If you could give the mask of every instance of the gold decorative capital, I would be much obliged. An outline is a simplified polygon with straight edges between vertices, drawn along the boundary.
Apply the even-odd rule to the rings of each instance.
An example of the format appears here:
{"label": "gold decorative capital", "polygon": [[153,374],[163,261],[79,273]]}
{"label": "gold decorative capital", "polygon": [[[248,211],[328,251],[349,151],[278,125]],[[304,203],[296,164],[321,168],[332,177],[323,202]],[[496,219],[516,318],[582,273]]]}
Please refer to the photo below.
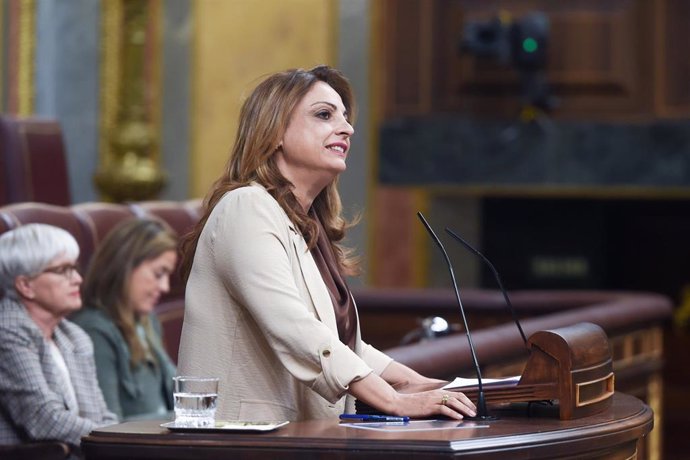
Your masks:
{"label": "gold decorative capital", "polygon": [[148,72],[149,54],[158,52],[157,34],[152,33],[156,25],[151,12],[152,6],[157,0],[109,0],[104,4],[103,56],[103,78],[101,154],[101,164],[94,178],[96,185],[106,200],[119,202],[134,200],[138,201],[155,198],[165,185],[168,177],[158,166],[159,132],[154,115],[157,111],[153,107],[158,100],[158,84],[149,77],[153,72]]}
{"label": "gold decorative capital", "polygon": [[22,116],[32,116],[34,109],[34,100],[35,90],[33,81],[35,70],[36,29],[35,25],[36,17],[36,5],[35,0],[21,0],[18,4],[18,20],[19,24],[18,28],[17,71],[17,101],[16,114]]}

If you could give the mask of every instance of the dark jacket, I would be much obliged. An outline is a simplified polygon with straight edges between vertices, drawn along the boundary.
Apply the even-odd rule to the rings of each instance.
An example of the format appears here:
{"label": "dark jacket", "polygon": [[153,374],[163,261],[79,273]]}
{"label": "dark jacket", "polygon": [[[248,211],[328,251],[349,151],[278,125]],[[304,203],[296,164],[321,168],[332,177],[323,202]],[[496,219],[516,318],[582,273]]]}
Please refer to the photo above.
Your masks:
{"label": "dark jacket", "polygon": [[[120,420],[151,418],[167,418],[173,407],[172,396],[172,378],[176,372],[175,366],[163,348],[160,338],[160,324],[153,314],[149,317],[156,335],[152,348],[157,364],[141,363],[132,369],[130,362],[130,350],[122,334],[107,314],[99,310],[91,308],[85,308],[75,314],[71,319],[88,333],[94,344],[96,367],[99,383],[109,409],[117,414]],[[165,411],[160,413],[162,400]]]}

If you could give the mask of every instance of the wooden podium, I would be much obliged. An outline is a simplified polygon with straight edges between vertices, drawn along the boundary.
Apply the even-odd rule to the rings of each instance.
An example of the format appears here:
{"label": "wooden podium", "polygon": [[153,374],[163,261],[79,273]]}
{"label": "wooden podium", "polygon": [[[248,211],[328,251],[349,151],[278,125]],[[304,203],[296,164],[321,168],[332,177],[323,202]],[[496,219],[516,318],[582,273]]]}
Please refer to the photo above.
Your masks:
{"label": "wooden podium", "polygon": [[[323,458],[386,459],[397,460],[401,458],[430,459],[460,458],[485,459],[525,458],[542,459],[604,459],[625,460],[644,457],[643,439],[653,428],[653,414],[650,408],[634,397],[612,391],[614,382],[608,340],[603,330],[594,324],[582,323],[574,326],[536,332],[528,340],[531,353],[519,382],[510,386],[484,386],[488,402],[500,403],[491,412],[499,417],[489,421],[413,420],[406,424],[367,426],[338,423],[337,419],[293,422],[272,432],[259,433],[205,432],[171,432],[160,426],[162,421],[129,422],[95,430],[81,441],[86,459],[172,459],[279,458],[284,459]],[[546,399],[558,399],[559,406],[528,403]],[[465,394],[477,396],[475,391],[464,389]]]}
{"label": "wooden podium", "polygon": [[[530,336],[528,343],[530,355],[519,382],[511,385],[484,385],[485,398],[488,404],[557,400],[559,405],[559,418],[565,420],[588,416],[606,410],[611,404],[614,391],[614,377],[609,342],[603,329],[593,323],[580,323],[575,325],[556,329],[539,331]],[[477,386],[461,389],[473,402],[477,400]]]}
{"label": "wooden podium", "polygon": [[419,424],[430,423],[414,421],[405,426],[392,426],[388,429],[365,429],[339,424],[337,419],[292,422],[274,431],[265,433],[171,432],[159,426],[164,420],[130,422],[97,429],[82,440],[82,448],[87,460],[200,459],[329,459],[359,459],[398,460],[409,457],[418,460],[469,458],[474,459],[589,459],[626,460],[643,457],[642,439],[653,427],[653,414],[649,407],[632,396],[614,393],[610,407],[597,414],[570,420],[559,420],[557,407],[538,405],[527,411],[525,402],[497,409],[498,420],[486,422],[455,421],[447,420],[432,422],[437,428],[429,430],[418,429]]}

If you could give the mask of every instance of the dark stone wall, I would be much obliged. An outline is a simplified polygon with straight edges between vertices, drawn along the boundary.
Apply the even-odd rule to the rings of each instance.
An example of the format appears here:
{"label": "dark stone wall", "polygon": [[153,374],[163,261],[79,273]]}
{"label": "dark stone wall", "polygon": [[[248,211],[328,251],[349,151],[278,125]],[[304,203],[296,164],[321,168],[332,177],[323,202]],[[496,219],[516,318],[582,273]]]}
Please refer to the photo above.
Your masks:
{"label": "dark stone wall", "polygon": [[690,121],[658,121],[642,124],[622,124],[544,120],[539,122],[524,123],[517,121],[476,120],[452,117],[421,117],[391,120],[383,125],[380,132],[380,182],[392,185],[539,185],[677,187],[690,186]]}

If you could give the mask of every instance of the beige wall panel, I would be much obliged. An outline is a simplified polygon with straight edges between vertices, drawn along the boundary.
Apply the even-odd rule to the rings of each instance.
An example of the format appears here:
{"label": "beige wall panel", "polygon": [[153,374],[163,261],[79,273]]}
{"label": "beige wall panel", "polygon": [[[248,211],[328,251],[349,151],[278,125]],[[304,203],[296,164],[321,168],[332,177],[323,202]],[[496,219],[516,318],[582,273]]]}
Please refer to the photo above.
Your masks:
{"label": "beige wall panel", "polygon": [[334,65],[338,22],[336,1],[312,0],[199,0],[195,2],[195,50],[193,76],[193,136],[190,178],[192,196],[203,196],[224,168],[237,128],[240,105],[246,94],[268,73],[295,67],[308,67],[322,63]]}

